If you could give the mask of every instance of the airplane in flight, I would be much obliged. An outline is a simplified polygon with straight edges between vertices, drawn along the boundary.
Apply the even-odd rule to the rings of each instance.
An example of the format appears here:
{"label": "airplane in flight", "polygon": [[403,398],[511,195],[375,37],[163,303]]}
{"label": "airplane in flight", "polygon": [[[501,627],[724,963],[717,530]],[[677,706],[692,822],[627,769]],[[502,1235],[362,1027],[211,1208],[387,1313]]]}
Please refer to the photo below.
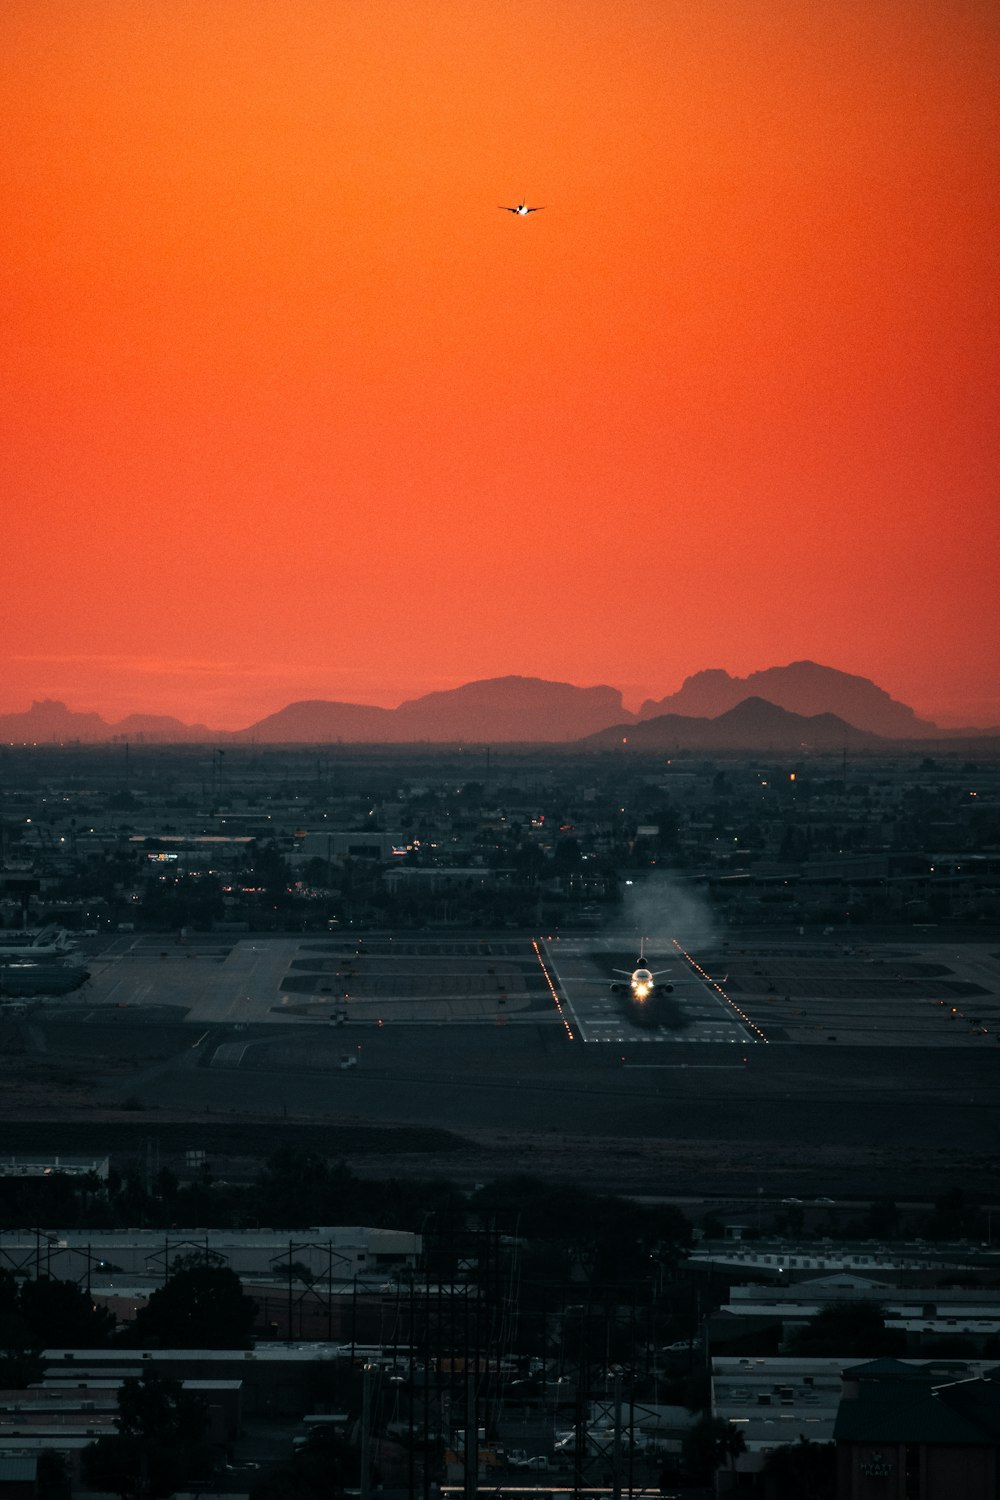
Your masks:
{"label": "airplane in flight", "polygon": [[540,210],[544,206],[529,206],[523,201],[516,206],[498,205],[502,210],[507,211],[519,216],[523,216]]}

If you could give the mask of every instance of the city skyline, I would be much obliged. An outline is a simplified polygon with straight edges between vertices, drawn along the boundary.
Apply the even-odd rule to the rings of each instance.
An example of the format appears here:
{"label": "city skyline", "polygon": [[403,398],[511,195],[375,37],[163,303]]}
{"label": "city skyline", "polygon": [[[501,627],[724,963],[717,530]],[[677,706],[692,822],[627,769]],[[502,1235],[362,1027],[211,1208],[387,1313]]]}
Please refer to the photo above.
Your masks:
{"label": "city skyline", "polygon": [[[445,0],[404,8],[300,4],[135,6],[11,0],[2,22],[9,117],[0,149],[10,199],[3,385],[5,524],[1,713],[50,697],[113,719],[141,711],[233,728],[302,698],[386,705],[465,682],[511,674],[620,688],[631,707],[710,667],[740,675],[804,657],[861,675],[940,724],[1000,722],[1000,650],[990,557],[1000,539],[996,486],[998,144],[995,129],[1000,17],[980,0],[831,10],[807,2],[517,4],[491,12]],[[498,211],[524,200],[546,210],[526,217]]]}

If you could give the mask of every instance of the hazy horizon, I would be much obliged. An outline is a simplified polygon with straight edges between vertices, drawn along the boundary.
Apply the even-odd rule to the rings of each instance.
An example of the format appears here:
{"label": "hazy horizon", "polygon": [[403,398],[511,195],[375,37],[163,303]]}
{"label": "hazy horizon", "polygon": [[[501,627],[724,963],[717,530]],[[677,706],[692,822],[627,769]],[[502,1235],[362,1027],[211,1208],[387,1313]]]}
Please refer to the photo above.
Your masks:
{"label": "hazy horizon", "polygon": [[[110,724],[133,715],[165,716],[229,733],[243,729],[294,703],[310,701],[340,702],[390,709],[433,692],[450,691],[474,681],[495,680],[478,676],[452,681],[435,680],[417,689],[354,697],[324,689],[319,683],[314,692],[275,688],[267,698],[248,690],[242,715],[235,699],[224,712],[210,691],[201,706],[188,706],[188,695],[131,695],[122,688],[96,689],[90,694],[73,688],[70,680],[57,675],[49,680],[57,686],[24,694],[0,693],[0,715],[27,713],[34,703],[61,702],[73,713],[97,713]],[[942,728],[991,728],[1000,724],[1000,701],[971,703],[967,711],[950,707],[947,700],[936,712],[893,693],[885,684],[869,678],[896,700],[913,709],[919,718],[938,724]],[[621,692],[624,710],[636,713],[646,700],[658,701],[677,692],[687,678],[704,669],[697,667],[669,686],[644,689],[594,680],[569,684],[578,688],[607,687]],[[541,678],[539,673],[513,671],[495,674],[497,678],[516,677],[562,683],[567,679]],[[750,673],[729,672],[731,677],[745,679]],[[787,666],[791,659],[766,664],[772,666]],[[860,671],[850,675],[868,676]]]}

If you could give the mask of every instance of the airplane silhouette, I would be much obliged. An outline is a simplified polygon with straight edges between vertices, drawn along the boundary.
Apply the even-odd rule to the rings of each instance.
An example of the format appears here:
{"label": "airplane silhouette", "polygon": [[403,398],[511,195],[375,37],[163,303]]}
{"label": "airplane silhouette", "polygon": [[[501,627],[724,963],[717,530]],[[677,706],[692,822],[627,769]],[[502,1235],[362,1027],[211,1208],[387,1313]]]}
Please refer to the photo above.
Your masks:
{"label": "airplane silhouette", "polygon": [[525,216],[530,213],[538,211],[545,206],[528,206],[523,201],[516,206],[499,205],[500,208],[519,216]]}

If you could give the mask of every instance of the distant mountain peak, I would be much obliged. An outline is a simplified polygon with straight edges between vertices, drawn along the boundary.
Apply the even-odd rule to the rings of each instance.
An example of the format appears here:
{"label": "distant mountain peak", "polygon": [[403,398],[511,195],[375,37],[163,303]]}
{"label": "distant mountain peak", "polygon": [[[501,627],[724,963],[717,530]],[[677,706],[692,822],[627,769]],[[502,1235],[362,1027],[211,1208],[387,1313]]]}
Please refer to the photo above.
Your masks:
{"label": "distant mountain peak", "polygon": [[605,686],[586,688],[536,678],[511,676],[476,680],[452,689],[435,691],[403,702],[395,710],[313,699],[292,704],[238,733],[238,739],[262,742],[310,743],[335,741],[393,743],[498,743],[571,741],[628,716],[619,690]]}
{"label": "distant mountain peak", "polygon": [[869,679],[805,659],[784,666],[763,669],[740,679],[720,669],[707,669],[686,678],[679,691],[659,701],[647,700],[638,712],[641,721],[667,713],[715,718],[753,696],[807,718],[829,712],[855,727],[886,738],[920,738],[937,733],[937,725],[918,718],[912,709],[894,699]]}
{"label": "distant mountain peak", "polygon": [[500,677],[474,680],[451,689],[436,690],[401,703],[398,710],[408,710],[414,706],[444,702],[495,702],[512,700],[553,702],[560,699],[579,701],[586,699],[599,700],[622,707],[622,695],[620,690],[604,685],[581,687],[569,683],[528,676],[508,675]]}
{"label": "distant mountain peak", "polygon": [[396,711],[399,728],[417,739],[468,740],[482,742],[564,742],[574,740],[616,721],[631,717],[624,708],[620,690],[608,686],[580,687],[567,683],[513,675],[498,678],[477,680],[449,690],[436,691],[402,703]]}
{"label": "distant mountain peak", "polygon": [[834,714],[800,715],[760,697],[750,696],[714,718],[669,713],[649,718],[633,726],[617,725],[588,738],[591,745],[613,748],[625,743],[631,750],[650,751],[696,750],[737,752],[742,751],[790,752],[872,747],[879,745],[880,737],[866,730],[859,729]]}

